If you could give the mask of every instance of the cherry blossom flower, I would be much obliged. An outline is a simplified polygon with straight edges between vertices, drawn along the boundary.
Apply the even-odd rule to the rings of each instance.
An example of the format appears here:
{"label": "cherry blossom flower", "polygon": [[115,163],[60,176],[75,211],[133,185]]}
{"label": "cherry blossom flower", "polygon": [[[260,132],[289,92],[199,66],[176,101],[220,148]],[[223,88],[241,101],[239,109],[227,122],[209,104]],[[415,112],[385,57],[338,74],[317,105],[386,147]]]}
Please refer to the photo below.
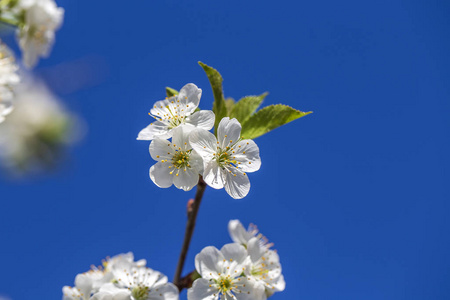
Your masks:
{"label": "cherry blossom flower", "polygon": [[218,126],[217,134],[217,138],[211,133],[205,130],[197,129],[192,132],[190,136],[190,142],[194,150],[203,158],[204,164],[204,181],[213,188],[218,189],[224,188],[231,197],[238,199],[245,197],[248,193],[250,189],[250,182],[246,172],[254,172],[260,169],[261,163],[258,146],[251,140],[240,140],[241,125],[237,120],[226,117],[221,120]]}
{"label": "cherry blossom flower", "polygon": [[257,237],[260,245],[266,249],[268,249],[273,246],[273,243],[269,243],[268,239],[263,235],[259,231],[256,225],[250,224],[247,230],[243,227],[242,223],[238,220],[230,220],[228,226],[228,230],[232,240],[236,243],[243,244],[246,248],[248,243],[253,237]]}
{"label": "cherry blossom flower", "polygon": [[26,67],[31,68],[36,65],[40,57],[47,57],[51,50],[55,37],[55,32],[62,24],[64,13],[64,9],[57,6],[54,0],[19,0],[16,9],[19,10],[19,15],[23,17],[22,23],[17,32],[17,36],[20,48],[23,53],[23,60]]}
{"label": "cherry blossom flower", "polygon": [[181,125],[188,125],[191,129],[198,128],[209,130],[214,126],[215,117],[213,112],[208,110],[202,110],[195,112],[199,104],[202,92],[195,84],[189,83],[184,86],[180,91],[178,95],[156,102],[148,114],[157,120],[139,132],[137,139],[140,140],[151,140],[157,137],[164,139],[172,138],[173,129]]}
{"label": "cherry blossom flower", "polygon": [[250,266],[250,261],[246,249],[241,245],[235,243],[224,245],[220,251],[216,248],[211,246],[205,248],[195,257],[195,266],[197,271],[202,277],[193,282],[193,286],[188,291],[188,300],[220,300],[224,299],[231,300],[255,300],[266,299],[264,288],[260,285],[255,285],[255,282],[243,275],[246,269]]}
{"label": "cherry blossom flower", "polygon": [[97,292],[104,283],[104,271],[94,268],[89,271],[85,273],[79,274],[75,277],[75,287],[63,286],[63,300],[86,300],[90,299],[92,294]]}
{"label": "cherry blossom flower", "polygon": [[92,300],[131,300],[131,293],[128,289],[116,287],[113,283],[107,283],[100,288],[99,292],[94,294],[91,299]]}
{"label": "cherry blossom flower", "polygon": [[118,287],[129,289],[133,300],[179,300],[178,288],[171,283],[169,283],[166,276],[159,272],[143,266],[136,266],[123,261],[114,265],[112,272]]}
{"label": "cherry blossom flower", "polygon": [[129,290],[127,289],[122,288],[122,289],[117,287],[112,283],[108,283],[103,285],[100,289],[98,293],[96,293],[92,296],[91,300],[131,300],[131,294]]}
{"label": "cherry blossom flower", "polygon": [[283,291],[285,288],[285,283],[283,275],[281,273],[281,266],[278,255],[275,251],[267,249],[267,248],[261,245],[259,239],[254,237],[249,240],[247,247],[247,250],[250,258],[251,264],[245,273],[256,282],[256,284],[264,287],[268,296],[272,295],[274,292]]}
{"label": "cherry blossom flower", "polygon": [[185,126],[179,126],[173,130],[173,138],[171,142],[156,137],[151,143],[149,149],[151,157],[158,162],[150,168],[149,176],[158,187],[167,188],[173,184],[178,188],[187,191],[191,190],[198,182],[199,176],[203,171],[203,163],[202,158],[191,148],[189,141],[189,129]]}

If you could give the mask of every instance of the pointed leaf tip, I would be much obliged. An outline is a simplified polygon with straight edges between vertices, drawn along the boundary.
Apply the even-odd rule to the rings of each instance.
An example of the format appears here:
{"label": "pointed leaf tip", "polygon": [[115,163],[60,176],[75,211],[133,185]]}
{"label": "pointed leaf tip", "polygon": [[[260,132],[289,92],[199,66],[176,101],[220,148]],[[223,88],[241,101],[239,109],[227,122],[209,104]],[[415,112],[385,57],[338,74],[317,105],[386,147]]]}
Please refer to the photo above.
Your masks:
{"label": "pointed leaf tip", "polygon": [[242,131],[241,136],[247,139],[253,139],[263,135],[281,126],[312,113],[313,112],[303,112],[286,105],[278,104],[276,105],[271,105],[263,108],[251,116],[242,126]]}

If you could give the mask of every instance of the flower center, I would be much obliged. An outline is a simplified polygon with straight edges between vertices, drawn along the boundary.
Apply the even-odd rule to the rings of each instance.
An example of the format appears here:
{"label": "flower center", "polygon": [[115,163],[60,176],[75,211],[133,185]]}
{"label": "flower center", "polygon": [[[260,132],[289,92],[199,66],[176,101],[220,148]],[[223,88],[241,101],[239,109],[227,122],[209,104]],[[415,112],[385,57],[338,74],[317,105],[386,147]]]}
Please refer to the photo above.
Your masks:
{"label": "flower center", "polygon": [[131,293],[134,299],[139,300],[143,300],[147,298],[149,292],[149,288],[146,286],[142,286],[140,285],[133,288]]}
{"label": "flower center", "polygon": [[186,169],[186,167],[190,167],[189,160],[190,155],[190,151],[176,151],[176,152],[172,158],[172,163],[175,168],[180,169]]}
{"label": "flower center", "polygon": [[222,149],[218,148],[218,150],[216,154],[215,155],[216,160],[220,167],[231,166],[236,167],[237,163],[237,161],[233,159],[233,158],[227,150],[229,149]]}
{"label": "flower center", "polygon": [[216,284],[217,284],[220,291],[224,294],[233,289],[233,282],[229,275],[226,277],[221,277],[216,280]]}
{"label": "flower center", "polygon": [[262,263],[256,266],[253,266],[251,272],[252,275],[261,279],[266,279],[269,272],[270,271],[266,268],[266,264],[264,263]]}
{"label": "flower center", "polygon": [[172,129],[178,126],[183,123],[184,123],[184,118],[186,117],[175,115],[171,115],[173,116],[169,117],[169,126],[168,124],[169,129]]}

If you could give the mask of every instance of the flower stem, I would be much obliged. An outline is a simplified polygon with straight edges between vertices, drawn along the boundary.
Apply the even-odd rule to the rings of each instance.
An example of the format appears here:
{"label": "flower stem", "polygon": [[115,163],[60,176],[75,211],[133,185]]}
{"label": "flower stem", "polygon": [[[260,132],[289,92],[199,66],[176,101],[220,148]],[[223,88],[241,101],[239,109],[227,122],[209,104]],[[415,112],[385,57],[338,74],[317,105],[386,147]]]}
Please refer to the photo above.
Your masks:
{"label": "flower stem", "polygon": [[187,254],[195,227],[196,221],[197,216],[204,192],[207,186],[202,177],[200,176],[194,201],[192,207],[192,211],[188,212],[188,218],[186,226],[184,239],[178,262],[174,277],[173,283],[178,287],[180,291],[184,288],[180,283],[181,274],[182,272]]}

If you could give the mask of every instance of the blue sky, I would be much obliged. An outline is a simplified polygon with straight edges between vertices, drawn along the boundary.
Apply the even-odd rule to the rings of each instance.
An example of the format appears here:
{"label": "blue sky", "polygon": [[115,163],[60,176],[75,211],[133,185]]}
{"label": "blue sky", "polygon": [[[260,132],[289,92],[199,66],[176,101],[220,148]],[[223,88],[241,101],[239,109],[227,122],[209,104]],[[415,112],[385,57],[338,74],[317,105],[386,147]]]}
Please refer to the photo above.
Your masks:
{"label": "blue sky", "polygon": [[[54,172],[18,181],[2,177],[0,184],[2,208],[0,212],[0,292],[14,300],[39,299],[60,299],[62,285],[72,285],[75,275],[100,262],[105,256],[131,251],[139,258],[146,258],[150,266],[172,278],[184,231],[186,202],[195,193],[156,187],[148,177],[148,169],[153,163],[148,152],[148,142],[136,141],[137,133],[151,121],[147,113],[153,102],[163,98],[165,85],[178,89],[192,81],[204,90],[200,107],[210,110],[213,97],[206,76],[196,62],[200,60],[218,69],[224,77],[225,96],[235,98],[269,91],[264,105],[282,103],[314,113],[255,140],[261,150],[262,168],[249,176],[252,186],[249,196],[241,200],[233,200],[222,190],[206,189],[185,271],[192,271],[194,255],[207,245],[219,247],[230,241],[227,231],[228,220],[238,218],[245,224],[252,222],[273,242],[280,255],[287,288],[271,299],[450,299],[450,241],[448,172],[449,134],[450,25],[449,21],[450,3],[443,1],[330,1],[198,1],[191,3],[171,0],[114,2],[78,0],[57,2],[66,9],[65,21],[50,58],[41,62],[35,72],[50,79],[59,65],[65,78],[52,84],[66,105],[84,118],[88,127],[87,137],[69,150],[68,158]],[[73,69],[86,63],[89,72],[81,75]],[[85,86],[70,94],[68,86]]]}

